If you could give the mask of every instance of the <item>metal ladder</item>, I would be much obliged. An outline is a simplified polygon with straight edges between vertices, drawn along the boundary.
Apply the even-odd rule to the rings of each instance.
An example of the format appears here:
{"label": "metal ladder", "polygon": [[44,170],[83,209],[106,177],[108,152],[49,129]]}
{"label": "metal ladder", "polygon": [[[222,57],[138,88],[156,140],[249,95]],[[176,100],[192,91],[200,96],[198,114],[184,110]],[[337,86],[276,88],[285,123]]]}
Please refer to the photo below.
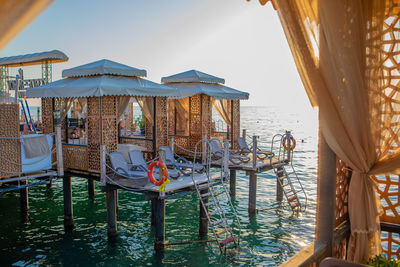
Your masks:
{"label": "metal ladder", "polygon": [[[271,158],[271,165],[277,178],[278,182],[282,188],[283,193],[288,203],[289,208],[294,212],[298,212],[299,211],[304,212],[307,207],[307,195],[297,174],[293,165],[293,150],[290,149],[290,141],[288,143],[288,149],[286,150],[283,148],[282,143],[283,138],[286,137],[289,141],[291,136],[290,132],[286,131],[285,135],[278,134],[274,136],[272,141],[271,152],[277,136],[280,144],[279,151],[277,154],[275,154],[278,161],[273,163]],[[291,171],[287,172],[286,167],[290,168]]]}
{"label": "metal ladder", "polygon": [[[226,254],[227,250],[235,248],[239,249],[241,229],[239,218],[233,205],[227,189],[224,182],[227,180],[226,169],[224,172],[221,167],[221,172],[215,180],[210,174],[211,160],[211,148],[210,143],[206,140],[201,140],[195,145],[194,163],[199,155],[203,154],[203,163],[205,166],[205,173],[207,176],[207,182],[199,185],[195,181],[194,172],[192,172],[192,178],[203,209],[205,211],[209,225],[209,227],[212,231],[221,253]],[[226,212],[230,209],[232,212],[232,216],[228,217]],[[202,152],[198,152],[198,148],[199,144],[203,146]],[[224,158],[228,159],[230,157],[224,153]],[[231,247],[227,245],[232,244]]]}

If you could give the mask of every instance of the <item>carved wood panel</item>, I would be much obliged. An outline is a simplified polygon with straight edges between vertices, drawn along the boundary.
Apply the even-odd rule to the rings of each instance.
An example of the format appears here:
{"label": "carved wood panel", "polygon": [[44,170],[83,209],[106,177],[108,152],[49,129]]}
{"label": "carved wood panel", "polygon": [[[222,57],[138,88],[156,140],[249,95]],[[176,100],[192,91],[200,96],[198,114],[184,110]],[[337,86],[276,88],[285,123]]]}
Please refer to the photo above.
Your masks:
{"label": "carved wood panel", "polygon": [[400,224],[400,175],[388,175],[384,176],[371,176],[372,179],[377,183],[378,187],[377,191],[381,200],[381,204],[384,212],[380,218],[381,221],[386,222]]}
{"label": "carved wood panel", "polygon": [[158,152],[158,146],[163,146],[168,145],[168,125],[167,104],[167,98],[165,97],[157,97],[156,100],[156,148]]}
{"label": "carved wood panel", "polygon": [[53,99],[49,98],[42,98],[41,103],[42,101],[42,124],[43,130],[42,130],[44,134],[48,134],[53,133]]}
{"label": "carved wood panel", "polygon": [[336,198],[335,205],[335,227],[339,225],[348,218],[348,200],[349,178],[349,171],[346,165],[342,160],[337,157],[336,160],[336,187],[335,200]]}
{"label": "carved wood panel", "polygon": [[15,139],[0,139],[0,177],[5,177],[16,176],[19,174],[14,174],[21,171],[20,162],[21,164],[20,147],[20,142],[18,138],[20,137],[19,124],[19,104],[0,104],[0,125],[3,125],[0,128],[0,137],[6,137],[17,138]]}
{"label": "carved wood panel", "polygon": [[67,168],[79,170],[88,170],[88,147],[86,146],[80,146],[63,144],[63,157],[64,167]]}
{"label": "carved wood panel", "polygon": [[232,110],[232,121],[231,132],[232,134],[231,141],[233,149],[238,149],[237,138],[239,138],[241,133],[240,130],[240,100],[231,100]]}

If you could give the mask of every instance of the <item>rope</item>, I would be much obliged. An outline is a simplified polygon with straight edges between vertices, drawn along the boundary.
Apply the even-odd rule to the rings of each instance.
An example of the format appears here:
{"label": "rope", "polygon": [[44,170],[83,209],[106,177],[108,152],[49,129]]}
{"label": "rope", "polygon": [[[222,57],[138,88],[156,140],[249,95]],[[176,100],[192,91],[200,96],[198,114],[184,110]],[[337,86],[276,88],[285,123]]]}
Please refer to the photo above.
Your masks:
{"label": "rope", "polygon": [[108,180],[112,183],[128,191],[134,192],[143,191],[148,191],[145,189],[134,189],[126,187],[116,182],[107,175],[104,176],[108,179],[106,180]]}
{"label": "rope", "polygon": [[[187,149],[181,146],[174,142],[174,145],[186,152],[192,153],[193,154],[197,153],[198,154],[206,154],[206,152],[195,152]],[[176,154],[175,151],[174,153]]]}

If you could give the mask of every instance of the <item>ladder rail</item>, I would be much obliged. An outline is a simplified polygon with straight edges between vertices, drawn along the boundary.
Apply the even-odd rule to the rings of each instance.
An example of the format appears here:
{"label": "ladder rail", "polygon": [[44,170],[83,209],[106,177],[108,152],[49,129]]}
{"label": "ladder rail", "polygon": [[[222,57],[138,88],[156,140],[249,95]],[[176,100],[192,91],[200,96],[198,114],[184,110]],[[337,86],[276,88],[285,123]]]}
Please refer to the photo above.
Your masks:
{"label": "ladder rail", "polygon": [[[206,140],[200,140],[195,146],[194,162],[196,162],[196,158],[198,153],[198,145],[205,143],[205,151],[201,151],[206,153],[206,172],[207,178],[208,196],[211,196],[212,202],[207,201],[210,203],[216,204],[215,209],[220,217],[218,221],[213,221],[210,214],[208,209],[212,206],[204,202],[204,201],[194,177],[194,172],[192,172],[192,178],[201,203],[204,210],[206,214],[208,222],[212,229],[214,236],[218,243],[220,249],[222,254],[222,245],[224,248],[224,254],[226,254],[226,250],[230,234],[233,238],[233,240],[236,243],[235,239],[230,227],[229,227],[225,212],[221,205],[218,197],[215,192],[214,184],[212,179],[210,179],[211,157],[211,147],[210,143]],[[220,241],[219,242],[219,237],[214,227],[218,225],[214,222],[219,222],[220,220],[224,229],[225,237],[224,241]],[[223,183],[222,179],[219,180]],[[226,243],[220,243],[224,242]]]}
{"label": "ladder rail", "polygon": [[[238,241],[237,239],[238,244],[240,243],[241,229],[242,231],[240,220],[235,208],[234,207],[230,196],[228,192],[228,190],[224,182],[222,180],[222,184],[223,190],[227,199],[228,199],[228,203],[232,211],[235,222],[236,221],[238,228],[239,232],[238,237]],[[224,159],[225,158],[229,159],[229,149],[225,149],[227,148],[225,146],[229,146],[228,144],[224,144]],[[221,161],[221,165],[220,172],[221,173],[220,177],[223,177],[223,174],[225,174],[225,170],[224,161]],[[222,141],[217,138],[210,139],[212,140],[215,139],[222,145]],[[226,174],[230,179],[229,174],[226,170]]]}
{"label": "ladder rail", "polygon": [[308,202],[308,198],[305,190],[302,184],[294,167],[293,164],[294,151],[291,151],[291,159],[290,166],[295,176],[296,180],[300,186],[300,190],[304,195],[305,201],[303,213],[306,210]]}

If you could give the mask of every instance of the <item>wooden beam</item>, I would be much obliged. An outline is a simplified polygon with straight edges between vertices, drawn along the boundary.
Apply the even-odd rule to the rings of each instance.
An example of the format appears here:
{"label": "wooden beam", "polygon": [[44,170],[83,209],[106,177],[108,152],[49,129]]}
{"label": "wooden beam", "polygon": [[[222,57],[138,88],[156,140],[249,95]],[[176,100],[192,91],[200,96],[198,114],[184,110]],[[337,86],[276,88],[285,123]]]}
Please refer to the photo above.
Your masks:
{"label": "wooden beam", "polygon": [[256,202],[257,184],[257,175],[255,171],[250,171],[249,180],[249,198],[248,211],[250,216],[251,216],[255,215],[256,211]]}
{"label": "wooden beam", "polygon": [[317,243],[323,243],[327,245],[328,252],[327,256],[332,256],[333,252],[334,230],[335,214],[336,170],[336,156],[326,142],[320,129],[319,133],[318,164],[317,196],[316,228],[315,239]]}
{"label": "wooden beam", "polygon": [[[203,206],[201,201],[199,201],[199,209],[200,213],[199,220],[199,235],[202,237],[207,236],[208,232],[208,221],[207,214]],[[204,194],[208,193],[208,188],[207,188],[200,191],[200,194]],[[204,203],[208,203],[208,197],[203,197],[203,201]],[[205,208],[208,210],[208,207]]]}
{"label": "wooden beam", "polygon": [[71,178],[70,176],[64,176],[63,179],[63,186],[64,206],[64,226],[66,230],[69,230],[73,229],[74,225],[73,216],[72,193],[72,189]]}
{"label": "wooden beam", "polygon": [[236,170],[231,169],[230,172],[230,195],[231,197],[235,197],[236,193]]}
{"label": "wooden beam", "polygon": [[110,189],[112,190],[107,190],[107,234],[109,239],[113,239],[118,235],[117,232],[117,209],[116,205],[117,194],[117,190],[116,190]]}

